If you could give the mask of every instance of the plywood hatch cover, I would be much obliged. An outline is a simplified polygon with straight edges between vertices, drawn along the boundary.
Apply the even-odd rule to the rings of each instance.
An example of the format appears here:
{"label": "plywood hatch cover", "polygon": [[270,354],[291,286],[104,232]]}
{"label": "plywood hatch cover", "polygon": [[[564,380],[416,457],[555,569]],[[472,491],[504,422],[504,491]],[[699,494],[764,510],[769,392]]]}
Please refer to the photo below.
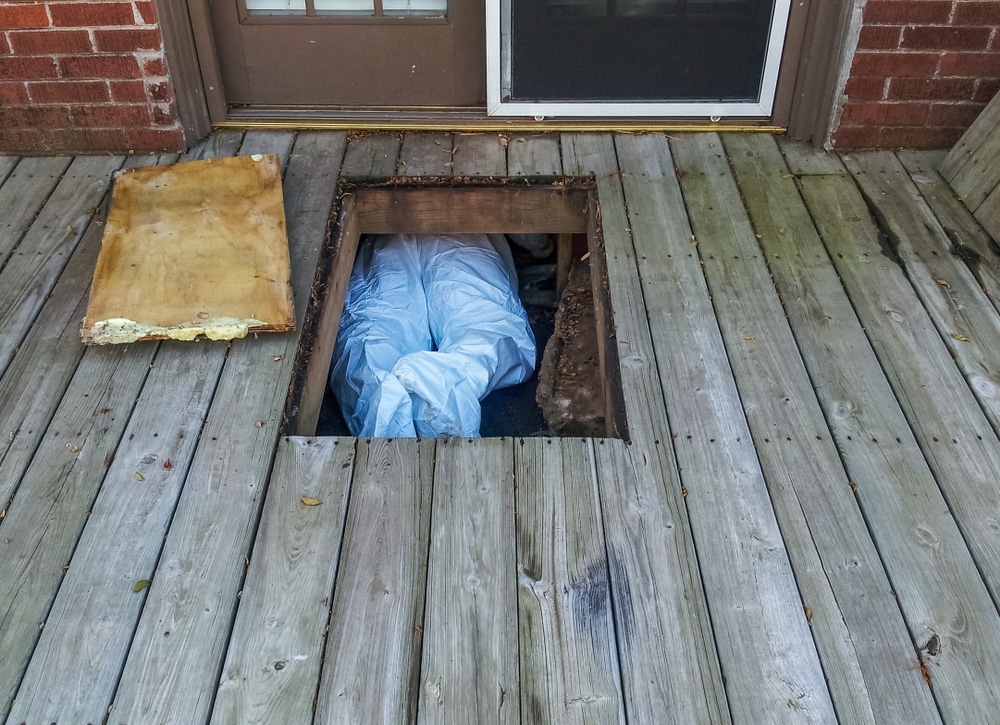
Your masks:
{"label": "plywood hatch cover", "polygon": [[249,331],[282,331],[294,328],[289,255],[282,198],[279,160],[275,155],[256,155],[132,169],[117,174],[82,332],[84,343],[126,343],[141,339],[192,339],[202,334],[211,339],[243,338]]}

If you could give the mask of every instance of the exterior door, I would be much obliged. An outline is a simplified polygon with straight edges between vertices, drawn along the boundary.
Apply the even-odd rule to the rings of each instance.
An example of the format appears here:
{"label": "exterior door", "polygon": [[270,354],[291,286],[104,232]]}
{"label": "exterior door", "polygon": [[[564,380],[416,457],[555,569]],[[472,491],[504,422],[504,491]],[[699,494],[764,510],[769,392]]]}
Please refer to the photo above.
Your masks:
{"label": "exterior door", "polygon": [[213,0],[211,12],[226,102],[231,105],[276,106],[313,106],[371,108],[465,108],[485,106],[485,12],[482,0]]}

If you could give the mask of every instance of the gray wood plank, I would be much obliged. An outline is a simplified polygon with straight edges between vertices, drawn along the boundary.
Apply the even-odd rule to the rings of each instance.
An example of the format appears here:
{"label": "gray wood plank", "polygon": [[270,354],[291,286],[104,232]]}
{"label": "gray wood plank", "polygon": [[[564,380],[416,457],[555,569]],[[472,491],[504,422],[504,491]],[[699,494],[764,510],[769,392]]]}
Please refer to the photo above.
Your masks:
{"label": "gray wood plank", "polygon": [[20,157],[8,155],[0,155],[0,184],[2,184],[20,160]]}
{"label": "gray wood plank", "polygon": [[457,176],[482,177],[501,177],[507,174],[506,152],[499,135],[479,133],[456,133],[453,138],[454,145],[451,172]]}
{"label": "gray wood plank", "polygon": [[[881,223],[895,255],[953,358],[965,376],[972,391],[995,430],[1000,432],[1000,315],[990,303],[970,269],[958,255],[950,253],[950,240],[895,156],[887,151],[846,156],[845,162]],[[958,425],[960,430],[978,427],[981,417],[967,389],[962,386],[938,343],[932,349],[940,351],[933,371],[935,390],[949,389],[941,404],[954,411],[954,417],[946,423]],[[925,343],[919,347],[926,357],[931,351]],[[993,457],[1000,466],[999,448]]]}
{"label": "gray wood plank", "polygon": [[[805,602],[812,612],[811,625],[840,722],[939,722],[933,698],[914,663],[913,644],[861,512],[790,329],[755,234],[767,239],[811,235],[812,249],[819,245],[811,219],[773,139],[762,134],[725,134],[725,148],[740,185],[733,189],[724,160],[712,154],[698,154],[681,177],[714,300],[739,300],[738,304],[715,305],[765,475]],[[741,195],[755,227],[748,227],[743,209],[725,200]],[[710,187],[723,186],[721,199]]]}
{"label": "gray wood plank", "polygon": [[911,179],[932,211],[948,237],[950,251],[963,259],[996,308],[1000,308],[1000,248],[968,210],[957,198],[953,191],[937,170],[940,152],[898,151],[896,156],[908,171]]}
{"label": "gray wood plank", "polygon": [[993,118],[994,126],[985,137],[980,145],[968,158],[960,170],[953,175],[949,175],[950,168],[948,161],[952,156],[947,157],[942,167],[945,177],[960,198],[971,211],[977,211],[989,194],[995,190],[1000,182],[1000,127],[1000,116]]}
{"label": "gray wood plank", "polygon": [[[617,338],[622,390],[632,439],[629,447],[608,443],[615,458],[597,457],[611,578],[626,711],[631,719],[643,722],[710,723],[729,722],[729,713],[689,522],[672,447],[638,273],[612,136],[603,134],[565,134],[560,138],[565,173],[572,175],[596,174],[606,268],[594,270],[598,277],[606,273]],[[591,255],[592,264],[601,260],[599,255]]]}
{"label": "gray wood plank", "polygon": [[837,155],[820,150],[808,143],[794,140],[783,135],[776,138],[790,173],[796,175],[812,175],[843,174],[847,173]]}
{"label": "gray wood plank", "polygon": [[528,723],[625,723],[609,584],[608,568],[595,475],[592,442],[578,439],[528,438],[515,441],[517,520],[518,625],[520,634],[521,721]]}
{"label": "gray wood plank", "polygon": [[[749,431],[693,239],[676,176],[666,136],[660,134],[616,136],[616,144],[644,297],[651,324],[652,338],[673,433],[677,436],[674,444],[697,550],[723,672],[728,672],[726,690],[734,722],[832,722],[835,718],[819,660]],[[708,152],[721,153],[721,144],[714,149],[696,149],[693,136],[681,136],[676,142],[685,162],[681,172],[693,165],[689,157]],[[739,204],[738,194],[724,201]]]}
{"label": "gray wood plank", "polygon": [[426,603],[423,625],[423,646],[417,723],[519,723],[519,696],[514,508],[513,452],[511,439],[452,439],[439,440],[436,451]]}
{"label": "gray wood plank", "polygon": [[[964,177],[968,176],[971,167],[991,162],[990,158],[982,155],[982,146],[1000,125],[1000,92],[990,102],[948,154],[940,166],[942,176],[958,191],[963,184]],[[992,160],[994,166],[997,156],[993,155]]]}
{"label": "gray wood plank", "polygon": [[398,176],[433,176],[446,177],[452,175],[453,161],[453,139],[451,133],[429,132],[408,132],[403,138],[397,170]]}
{"label": "gray wood plank", "polygon": [[433,440],[360,440],[342,556],[333,597],[324,668],[316,708],[316,723],[407,723],[415,720],[418,697],[433,478],[435,445]]}
{"label": "gray wood plank", "polygon": [[383,180],[394,176],[398,160],[401,143],[400,134],[368,134],[357,138],[351,138],[347,145],[346,154],[343,162],[342,177],[348,179],[360,179]]}
{"label": "gray wood plank", "polygon": [[124,164],[124,157],[78,157],[73,162],[20,242],[16,253],[12,255],[0,273],[0,374],[6,369],[83,235],[110,185],[112,173]]}
{"label": "gray wood plank", "polygon": [[355,452],[353,439],[321,438],[284,438],[279,442],[259,531],[253,550],[212,715],[213,723],[306,723],[311,721],[323,655],[324,632],[329,620],[329,602],[335,576]]}
{"label": "gray wood plank", "polygon": [[993,190],[975,212],[975,217],[989,234],[995,239],[1000,239],[1000,186],[996,186]]}
{"label": "gray wood plank", "polygon": [[562,171],[559,136],[554,134],[530,134],[516,133],[508,135],[507,148],[507,161],[509,172],[512,176],[543,176],[560,175]]}
{"label": "gray wood plank", "polygon": [[[0,270],[15,249],[37,214],[42,208],[73,159],[64,157],[23,158],[0,189],[0,255]],[[0,181],[7,174],[0,168]]]}
{"label": "gray wood plank", "polygon": [[[940,385],[932,356],[940,342],[899,268],[880,252],[879,231],[868,215],[866,204],[849,176],[800,178],[801,191],[839,276],[851,297],[849,303],[834,289],[842,284],[825,260],[813,261],[820,253],[805,235],[788,236],[765,249],[801,347],[872,532],[945,722],[974,722],[989,719],[998,706],[1000,630],[996,610],[969,550],[970,546],[994,552],[979,558],[980,565],[993,566],[999,561],[993,541],[995,532],[983,543],[961,535],[952,513],[959,500],[977,498],[984,511],[998,507],[995,482],[986,487],[975,479],[997,478],[975,472],[971,479],[954,479],[947,502],[936,485],[948,479],[940,457],[929,453],[925,462],[909,425],[919,432],[925,424],[918,415],[936,416],[921,385]],[[979,446],[978,435],[993,435],[984,421],[981,434],[959,427],[945,438],[963,452]],[[897,385],[901,376],[914,386],[899,390],[897,404],[886,376]],[[880,360],[873,360],[866,334]],[[806,270],[817,280],[801,279]]]}
{"label": "gray wood plank", "polygon": [[[264,483],[268,477],[297,344],[296,333],[268,334],[233,342],[174,515],[123,672],[115,701],[117,716],[130,723],[150,719],[152,713],[164,721],[205,722],[223,662],[244,566],[262,501]],[[341,133],[299,133],[283,182],[297,320],[300,327],[321,241],[325,234],[347,136]]]}
{"label": "gray wood plank", "polygon": [[[146,365],[149,374],[120,445],[117,437],[100,451],[102,457],[88,473],[90,488],[101,486],[89,517],[79,504],[73,512],[76,519],[86,522],[17,695],[11,716],[16,722],[101,722],[112,698],[136,621],[142,610],[145,593],[132,591],[137,582],[153,580],[161,541],[173,513],[224,358],[226,343],[163,343],[152,365]],[[64,559],[56,559],[48,567],[57,578]],[[56,549],[53,535],[43,541],[45,551]],[[144,371],[133,364],[127,372],[134,376]],[[95,425],[111,415],[95,415]],[[33,578],[41,568],[31,562]],[[169,638],[167,625],[159,634]],[[125,406],[136,398],[135,389]]]}

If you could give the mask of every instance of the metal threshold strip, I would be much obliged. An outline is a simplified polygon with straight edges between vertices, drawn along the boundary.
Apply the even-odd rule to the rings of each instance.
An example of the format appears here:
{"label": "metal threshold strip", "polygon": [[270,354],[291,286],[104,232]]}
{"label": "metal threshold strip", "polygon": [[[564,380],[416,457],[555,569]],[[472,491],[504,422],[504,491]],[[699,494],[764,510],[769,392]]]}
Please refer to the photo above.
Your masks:
{"label": "metal threshold strip", "polygon": [[226,120],[213,125],[219,129],[280,129],[313,130],[328,129],[385,130],[558,132],[565,131],[625,131],[629,132],[654,131],[677,132],[719,131],[740,132],[785,133],[786,128],[751,119],[727,119],[715,122],[702,118],[564,118],[496,117],[487,115],[485,109],[430,109],[410,108],[346,109],[323,107],[238,107],[229,109]]}

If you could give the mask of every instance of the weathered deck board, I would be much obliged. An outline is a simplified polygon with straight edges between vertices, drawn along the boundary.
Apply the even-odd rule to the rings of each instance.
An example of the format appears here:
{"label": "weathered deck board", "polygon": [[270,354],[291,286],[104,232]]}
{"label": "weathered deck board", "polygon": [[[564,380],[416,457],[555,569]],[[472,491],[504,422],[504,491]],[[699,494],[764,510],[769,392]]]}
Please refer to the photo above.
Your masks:
{"label": "weathered deck board", "polygon": [[810,143],[792,140],[785,136],[777,138],[777,142],[790,173],[796,175],[816,175],[843,174],[847,173],[837,155],[817,151]]}
{"label": "weathered deck board", "polygon": [[[914,650],[890,584],[857,503],[842,462],[786,319],[755,234],[760,235],[771,251],[768,256],[794,254],[793,266],[800,270],[829,265],[797,187],[772,138],[763,135],[726,134],[724,142],[754,229],[744,227],[739,210],[730,207],[725,214],[711,214],[704,207],[724,208],[710,196],[688,196],[713,297],[719,300],[739,300],[739,304],[718,304],[716,308],[764,471],[805,603],[812,610],[811,624],[840,722],[938,722],[932,695],[913,664]],[[733,243],[709,246],[699,224],[718,225],[711,237]],[[706,181],[726,175],[721,160],[704,169]],[[808,246],[798,244],[803,237],[811,239]]]}
{"label": "weathered deck board", "polygon": [[[0,188],[0,254],[0,270],[2,268],[21,240],[26,231],[71,163],[72,158],[46,157],[44,158],[26,158],[16,167]],[[5,170],[0,166],[0,182],[6,175]]]}
{"label": "weathered deck board", "polygon": [[985,229],[995,238],[1000,238],[1000,186],[998,184],[980,206],[976,209],[975,216]]}
{"label": "weathered deck board", "polygon": [[83,235],[108,187],[112,173],[124,164],[124,157],[79,157],[74,160],[42,210],[35,219],[21,241],[17,253],[12,256],[0,272],[0,375],[8,367],[16,349],[27,334],[34,320]]}
{"label": "weathered deck board", "polygon": [[428,551],[435,447],[434,441],[364,439],[360,441],[349,510],[327,638],[325,663],[316,706],[315,723],[407,723],[415,720],[418,697]]}
{"label": "weathered deck board", "polygon": [[515,442],[515,477],[517,488],[517,527],[518,624],[520,635],[521,722],[542,725],[546,723],[625,723],[609,584],[608,568],[591,440],[528,438]]}
{"label": "weathered deck board", "polygon": [[448,439],[437,443],[431,533],[427,580],[426,609],[423,621],[423,646],[417,723],[519,723],[518,635],[515,556],[513,440],[505,438],[472,440]]}
{"label": "weathered deck board", "polygon": [[20,157],[7,155],[0,155],[0,183],[1,185],[16,166],[20,159]]}
{"label": "weathered deck board", "polygon": [[[354,439],[319,438],[284,438],[279,442],[258,536],[253,550],[212,715],[212,723],[251,725],[255,723],[310,723],[323,659],[324,632],[329,620],[329,602],[335,576],[355,452]],[[329,654],[328,665],[336,660],[336,653]]]}
{"label": "weathered deck board", "polygon": [[395,173],[401,142],[399,134],[371,134],[351,139],[347,145],[341,176],[346,179],[359,179],[378,181],[392,177]]}
{"label": "weathered deck board", "polygon": [[[826,398],[824,405],[858,492],[859,498],[921,658],[933,683],[935,698],[946,722],[986,721],[997,708],[1000,636],[996,610],[967,547],[988,545],[962,537],[906,422],[921,430],[920,412],[935,415],[927,402],[925,389],[900,389],[899,401],[907,412],[899,410],[886,381],[868,360],[867,344],[856,334],[832,333],[832,304],[812,294],[808,298],[823,300],[822,312],[830,321],[814,349],[822,350],[827,361],[812,368],[814,382]],[[927,354],[940,341],[906,281],[901,279],[897,266],[880,253],[878,231],[857,188],[848,177],[803,177],[800,182],[805,200],[851,300],[890,380],[936,380],[941,373]],[[961,431],[962,445],[976,447],[974,432]],[[997,492],[979,490],[980,504],[991,501]],[[786,299],[798,296],[778,282]],[[919,341],[919,349],[902,346],[905,340]],[[983,489],[963,479],[962,488]],[[955,492],[963,498],[972,499],[973,492]],[[994,553],[992,562],[979,558],[987,567],[999,560]],[[830,360],[841,362],[839,368],[828,365]],[[996,510],[995,502],[980,510]],[[798,328],[797,335],[815,334]]]}
{"label": "weathered deck board", "polygon": [[[677,180],[698,175],[692,156],[723,151],[716,139],[714,150],[696,146],[700,137],[686,136],[674,141],[678,159],[675,171],[666,137],[657,133],[643,136],[617,136],[616,143],[647,311],[661,323],[653,327],[653,339],[683,483],[717,645],[734,722],[832,722],[834,716],[816,651],[756,455],[718,326],[713,323],[712,305]],[[716,204],[740,204],[736,193],[727,199],[713,198]],[[687,195],[713,191],[703,186]]]}
{"label": "weathered deck board", "polygon": [[[262,501],[262,493],[270,467],[297,342],[294,332],[237,340],[232,345],[174,517],[123,674],[115,702],[119,716],[127,721],[142,721],[154,713],[161,719],[194,722],[206,719],[223,660],[243,569]],[[318,243],[323,238],[343,154],[344,134],[308,137],[316,142],[293,150],[285,178],[285,195],[297,321],[301,325],[311,270],[315,267]],[[144,685],[151,680],[159,684],[154,691]]]}
{"label": "weathered deck board", "polygon": [[598,468],[616,622],[626,713],[640,722],[728,723],[729,714],[685,504],[673,452],[642,294],[612,135],[566,134],[561,138],[565,174],[596,176],[600,199],[609,291],[619,347],[622,386],[632,440],[629,448],[609,441],[606,447],[598,446]]}
{"label": "weathered deck board", "polygon": [[501,177],[507,175],[507,163],[506,152],[499,136],[495,134],[470,134],[456,133],[453,138],[454,145],[452,173],[457,176],[484,177]]}
{"label": "weathered deck board", "polygon": [[1000,155],[1000,93],[998,93],[948,154],[941,165],[941,173],[971,211],[975,212],[985,199],[1000,183],[1000,166],[996,163]]}
{"label": "weathered deck board", "polygon": [[558,175],[562,173],[562,164],[560,152],[559,136],[554,134],[510,134],[507,138],[507,161],[509,173],[513,176],[545,176]]}
{"label": "weathered deck board", "polygon": [[449,133],[407,133],[403,139],[397,167],[397,176],[431,176],[444,177],[451,176],[453,167],[453,136]]}

